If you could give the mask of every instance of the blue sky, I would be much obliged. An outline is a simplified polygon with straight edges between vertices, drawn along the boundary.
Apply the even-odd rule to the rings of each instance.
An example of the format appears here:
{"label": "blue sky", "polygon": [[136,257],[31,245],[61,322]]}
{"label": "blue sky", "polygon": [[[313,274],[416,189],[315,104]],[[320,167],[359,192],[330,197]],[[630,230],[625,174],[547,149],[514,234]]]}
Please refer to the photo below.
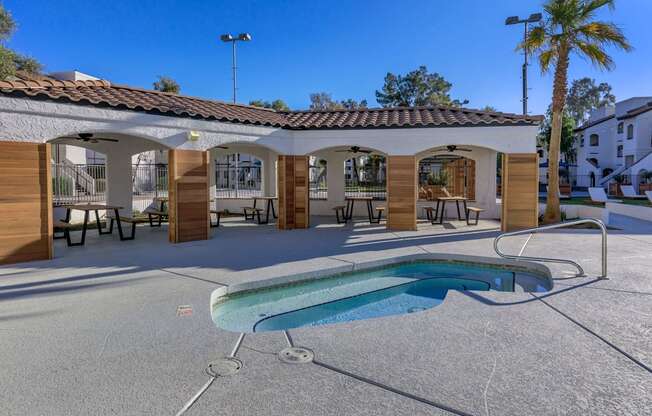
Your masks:
{"label": "blue sky", "polygon": [[[522,57],[513,50],[523,34],[520,26],[504,27],[504,17],[540,11],[541,0],[501,0],[497,2],[474,0],[387,1],[383,0],[355,1],[262,0],[258,1],[177,0],[85,0],[3,0],[4,6],[11,11],[20,27],[8,46],[39,59],[49,71],[76,69],[117,83],[149,88],[158,75],[169,75],[181,83],[183,94],[227,100],[231,97],[231,47],[218,41],[221,33],[246,31],[252,34],[253,42],[238,45],[239,103],[258,98],[269,100],[281,97],[294,109],[307,108],[309,93],[321,91],[330,92],[335,99],[367,99],[372,106],[376,106],[374,91],[381,88],[386,72],[404,73],[424,64],[453,83],[452,97],[470,100],[468,107],[477,108],[490,105],[501,111],[521,112],[520,74]],[[615,12],[605,11],[601,16],[620,25],[636,49],[630,54],[615,52],[616,70],[608,73],[598,71],[577,57],[571,62],[570,79],[587,76],[611,83],[618,99],[652,94],[652,0],[618,0]],[[550,102],[551,80],[533,65],[530,69],[530,109],[532,113],[543,113]]]}

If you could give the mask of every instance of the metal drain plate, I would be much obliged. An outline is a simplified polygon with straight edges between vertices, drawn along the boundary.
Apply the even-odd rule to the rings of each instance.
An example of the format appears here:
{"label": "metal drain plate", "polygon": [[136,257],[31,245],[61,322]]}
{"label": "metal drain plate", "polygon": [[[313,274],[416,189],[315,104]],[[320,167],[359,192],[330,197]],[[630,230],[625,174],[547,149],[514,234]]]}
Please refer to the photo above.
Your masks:
{"label": "metal drain plate", "polygon": [[209,363],[206,371],[210,376],[215,377],[219,377],[230,376],[236,374],[243,367],[243,363],[238,359],[234,357],[223,357]]}
{"label": "metal drain plate", "polygon": [[288,347],[279,352],[278,355],[279,360],[285,363],[294,364],[303,364],[312,362],[314,358],[314,352],[308,348],[302,347]]}

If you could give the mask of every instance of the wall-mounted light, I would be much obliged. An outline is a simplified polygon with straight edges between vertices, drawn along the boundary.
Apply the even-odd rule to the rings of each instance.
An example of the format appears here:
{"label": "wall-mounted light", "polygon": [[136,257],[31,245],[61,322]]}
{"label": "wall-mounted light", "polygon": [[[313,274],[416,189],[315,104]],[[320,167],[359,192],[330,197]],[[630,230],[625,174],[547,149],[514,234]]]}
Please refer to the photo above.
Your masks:
{"label": "wall-mounted light", "polygon": [[189,131],[187,134],[187,139],[190,141],[196,141],[198,140],[200,136],[199,132],[195,131]]}

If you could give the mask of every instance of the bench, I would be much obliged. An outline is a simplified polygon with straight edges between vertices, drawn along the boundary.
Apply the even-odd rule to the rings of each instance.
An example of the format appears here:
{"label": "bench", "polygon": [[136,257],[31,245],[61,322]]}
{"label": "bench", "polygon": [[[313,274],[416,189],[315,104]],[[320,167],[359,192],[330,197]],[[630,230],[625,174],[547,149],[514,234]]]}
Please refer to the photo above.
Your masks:
{"label": "bench", "polygon": [[[209,217],[210,227],[218,227],[220,226],[220,222],[221,216],[226,214],[226,211],[222,210],[213,210],[211,209],[209,213]],[[212,218],[213,213],[216,217],[216,221],[217,222],[213,223]]]}
{"label": "bench", "polygon": [[423,208],[426,214],[426,218],[431,222],[436,220],[437,216],[437,209],[433,207],[425,207]]}
{"label": "bench", "polygon": [[375,208],[377,212],[377,216],[373,218],[373,219],[372,223],[379,224],[381,220],[382,214],[385,210],[385,208],[384,206],[380,206]]}
{"label": "bench", "polygon": [[[332,208],[335,212],[336,216],[337,224],[345,223],[347,222],[346,217],[344,212],[345,208],[345,206],[336,206]],[[340,217],[340,213],[341,215],[341,220]]]}
{"label": "bench", "polygon": [[243,209],[245,220],[253,220],[257,218],[258,223],[261,224],[263,223],[260,215],[263,210],[262,208],[246,207],[242,207]]}
{"label": "bench", "polygon": [[[118,223],[118,230],[119,236],[121,241],[134,240],[135,238],[136,225],[150,221],[149,219],[141,217],[129,217],[119,216],[120,221],[116,223]],[[131,230],[130,236],[124,236],[122,228],[121,223],[127,223],[132,225]],[[113,228],[113,223],[115,219],[112,216],[110,222],[110,227]]]}
{"label": "bench", "polygon": [[[467,225],[477,225],[479,221],[479,214],[485,210],[480,208],[474,207],[466,207],[466,219]],[[475,213],[475,222],[472,224],[470,221],[470,215],[471,211]]]}
{"label": "bench", "polygon": [[[163,221],[168,219],[168,213],[163,211],[151,209],[147,209],[143,212],[148,215],[149,223],[151,227],[160,227]],[[158,219],[158,224],[154,225],[154,219]]]}
{"label": "bench", "polygon": [[[85,236],[82,232],[82,237],[79,242],[73,243],[71,239],[70,232],[71,231],[75,230],[75,226],[67,222],[59,220],[54,220],[53,223],[53,239],[61,239],[65,238],[68,246],[79,246],[83,245],[85,241]],[[56,232],[58,230],[63,231],[63,235],[56,236]]]}

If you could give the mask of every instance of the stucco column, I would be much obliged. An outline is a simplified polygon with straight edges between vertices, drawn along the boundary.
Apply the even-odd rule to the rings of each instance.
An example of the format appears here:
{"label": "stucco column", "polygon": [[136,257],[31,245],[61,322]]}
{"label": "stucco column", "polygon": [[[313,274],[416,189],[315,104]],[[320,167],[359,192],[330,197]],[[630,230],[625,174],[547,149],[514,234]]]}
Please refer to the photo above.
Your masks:
{"label": "stucco column", "polygon": [[496,201],[496,190],[497,156],[497,152],[490,150],[482,150],[482,154],[478,157],[474,158],[475,162],[475,197],[476,201],[475,205],[487,210],[480,216],[486,218],[500,218],[500,211]]}
{"label": "stucco column", "polygon": [[122,206],[121,215],[128,216],[132,215],[133,198],[132,191],[132,154],[124,149],[115,149],[106,153],[106,175],[107,197],[107,205]]}
{"label": "stucco column", "polygon": [[327,162],[327,181],[328,193],[327,198],[330,206],[343,205],[345,200],[345,180],[344,163],[346,159],[346,153],[339,153],[331,152],[324,156]]}
{"label": "stucco column", "polygon": [[277,176],[276,167],[277,155],[270,151],[268,151],[266,157],[262,159],[263,161],[263,176],[262,180],[263,194],[265,196],[276,196],[276,180],[277,182],[276,174]]}
{"label": "stucco column", "polygon": [[[216,161],[215,163],[216,155],[213,150],[208,150],[209,164],[209,169],[208,173],[209,177],[209,199],[216,199]],[[211,203],[212,206],[216,205],[216,201],[215,203]]]}

